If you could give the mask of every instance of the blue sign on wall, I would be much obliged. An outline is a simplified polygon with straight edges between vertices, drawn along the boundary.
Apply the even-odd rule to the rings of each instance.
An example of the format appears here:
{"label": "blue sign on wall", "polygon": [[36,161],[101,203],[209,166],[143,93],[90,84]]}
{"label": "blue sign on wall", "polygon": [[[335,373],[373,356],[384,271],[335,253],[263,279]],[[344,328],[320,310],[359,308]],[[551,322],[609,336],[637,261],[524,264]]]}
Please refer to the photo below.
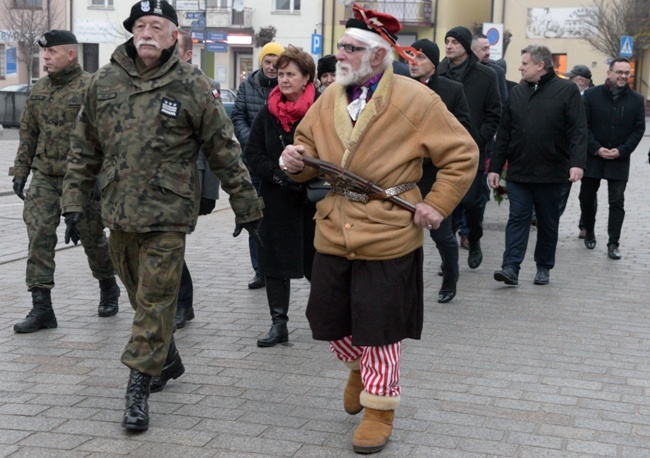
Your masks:
{"label": "blue sign on wall", "polygon": [[632,57],[633,53],[633,37],[631,36],[622,36],[621,38],[620,55],[624,57]]}
{"label": "blue sign on wall", "polygon": [[6,48],[6,76],[13,76],[17,74],[17,55],[16,48]]}
{"label": "blue sign on wall", "polygon": [[220,52],[224,53],[229,51],[228,50],[227,44],[223,43],[206,43],[206,50],[209,52]]}
{"label": "blue sign on wall", "polygon": [[227,33],[209,32],[208,33],[208,41],[221,42],[227,42]]}
{"label": "blue sign on wall", "polygon": [[319,55],[322,54],[322,35],[318,34],[312,34],[311,47],[311,54],[315,55]]}

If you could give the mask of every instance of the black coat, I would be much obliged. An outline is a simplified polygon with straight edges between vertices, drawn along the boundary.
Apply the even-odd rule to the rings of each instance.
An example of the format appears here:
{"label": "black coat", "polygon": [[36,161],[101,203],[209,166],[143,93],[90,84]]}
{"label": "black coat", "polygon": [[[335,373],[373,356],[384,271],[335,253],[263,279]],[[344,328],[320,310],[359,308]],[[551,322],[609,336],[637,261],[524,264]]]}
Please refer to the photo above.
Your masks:
{"label": "black coat", "polygon": [[500,173],[506,161],[508,161],[508,181],[531,183],[566,183],[569,177],[569,168],[576,167],[585,168],[586,159],[587,131],[584,107],[578,87],[573,82],[559,78],[552,70],[541,78],[538,84],[519,84],[512,89],[506,104],[490,165],[490,172]]}
{"label": "black coat", "polygon": [[238,90],[236,100],[234,104],[231,116],[236,137],[243,150],[247,143],[252,125],[256,116],[262,107],[266,106],[269,94],[277,84],[277,78],[269,79],[263,74],[260,68],[251,74],[247,79],[242,82]]}
{"label": "black coat", "polygon": [[[642,95],[628,87],[624,89],[619,98],[615,101],[607,85],[603,84],[589,89],[584,92],[583,98],[588,128],[587,167],[585,173],[586,177],[603,179],[628,180],[631,154],[637,147],[645,132],[645,107]],[[618,159],[606,160],[596,154],[601,147],[609,149],[618,148],[620,155]]]}
{"label": "black coat", "polygon": [[[487,144],[493,139],[498,127],[502,109],[496,72],[488,66],[480,64],[476,55],[470,53],[468,66],[464,73],[459,80],[463,85],[470,112],[472,123],[472,135],[479,148],[480,156],[478,171],[484,170],[487,156],[486,149]],[[437,71],[441,76],[450,78],[450,62],[446,57],[440,64]]]}
{"label": "black coat", "polygon": [[[435,72],[427,83],[428,87],[438,94],[447,108],[471,134],[471,119],[469,110],[462,84],[458,82],[445,78],[439,77]],[[418,185],[423,196],[429,193],[435,181],[436,176],[439,169],[433,165],[430,159],[423,160],[423,174]]]}
{"label": "black coat", "polygon": [[279,166],[279,158],[285,146],[292,144],[297,122],[289,132],[284,131],[278,120],[270,112],[267,105],[260,110],[252,126],[244,155],[251,172],[261,180],[260,193],[265,205],[263,218],[260,227],[260,235],[264,246],[257,251],[260,275],[278,278],[292,278],[311,277],[311,266],[315,250],[313,245],[315,226],[313,219],[315,212],[315,204],[308,202],[300,184],[296,184],[284,189],[272,179],[275,173],[285,176]]}

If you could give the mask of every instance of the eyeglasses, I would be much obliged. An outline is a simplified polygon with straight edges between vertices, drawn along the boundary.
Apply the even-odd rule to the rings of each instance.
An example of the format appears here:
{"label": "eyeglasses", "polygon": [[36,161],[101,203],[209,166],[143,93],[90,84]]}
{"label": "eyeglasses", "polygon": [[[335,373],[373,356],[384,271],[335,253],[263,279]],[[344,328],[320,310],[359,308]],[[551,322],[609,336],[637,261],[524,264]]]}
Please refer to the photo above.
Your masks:
{"label": "eyeglasses", "polygon": [[350,44],[345,43],[337,43],[337,49],[339,50],[344,49],[346,53],[350,54],[359,51],[366,50],[369,48],[365,47],[360,47],[354,46]]}
{"label": "eyeglasses", "polygon": [[626,71],[615,71],[614,73],[619,76],[630,76],[631,74],[631,72],[630,71],[624,72]]}

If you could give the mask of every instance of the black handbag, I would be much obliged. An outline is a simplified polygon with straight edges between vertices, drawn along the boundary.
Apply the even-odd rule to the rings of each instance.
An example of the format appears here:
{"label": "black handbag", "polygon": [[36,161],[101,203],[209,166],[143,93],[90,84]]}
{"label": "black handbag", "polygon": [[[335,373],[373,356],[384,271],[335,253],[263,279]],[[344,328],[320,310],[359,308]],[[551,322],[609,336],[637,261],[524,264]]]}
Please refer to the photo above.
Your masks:
{"label": "black handbag", "polygon": [[331,184],[324,179],[318,177],[312,179],[305,183],[307,198],[310,202],[316,203],[323,199],[331,189]]}

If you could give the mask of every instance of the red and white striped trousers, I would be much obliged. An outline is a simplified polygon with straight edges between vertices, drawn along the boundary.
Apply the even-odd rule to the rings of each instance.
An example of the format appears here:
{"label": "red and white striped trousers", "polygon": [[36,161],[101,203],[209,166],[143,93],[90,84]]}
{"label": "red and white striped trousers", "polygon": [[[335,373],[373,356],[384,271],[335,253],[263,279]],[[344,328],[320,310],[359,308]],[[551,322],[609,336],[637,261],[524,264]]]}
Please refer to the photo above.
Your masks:
{"label": "red and white striped trousers", "polygon": [[400,377],[400,366],[401,342],[383,346],[366,346],[360,347],[352,345],[352,335],[336,341],[330,341],[330,347],[340,361],[347,362],[352,362],[360,358],[360,368],[363,384],[366,392],[379,396],[399,396],[401,391],[399,383]]}

